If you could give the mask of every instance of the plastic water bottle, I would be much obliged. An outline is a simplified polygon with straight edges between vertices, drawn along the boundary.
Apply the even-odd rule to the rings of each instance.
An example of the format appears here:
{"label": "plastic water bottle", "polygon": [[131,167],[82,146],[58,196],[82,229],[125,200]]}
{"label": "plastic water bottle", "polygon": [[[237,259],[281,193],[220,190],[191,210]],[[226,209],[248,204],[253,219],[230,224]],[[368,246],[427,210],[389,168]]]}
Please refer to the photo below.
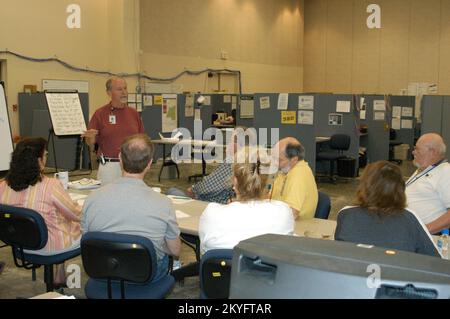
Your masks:
{"label": "plastic water bottle", "polygon": [[450,241],[449,233],[449,229],[445,229],[440,233],[442,233],[440,237],[438,238],[437,242],[437,246],[439,251],[444,259],[449,259],[448,248],[449,250],[449,239]]}

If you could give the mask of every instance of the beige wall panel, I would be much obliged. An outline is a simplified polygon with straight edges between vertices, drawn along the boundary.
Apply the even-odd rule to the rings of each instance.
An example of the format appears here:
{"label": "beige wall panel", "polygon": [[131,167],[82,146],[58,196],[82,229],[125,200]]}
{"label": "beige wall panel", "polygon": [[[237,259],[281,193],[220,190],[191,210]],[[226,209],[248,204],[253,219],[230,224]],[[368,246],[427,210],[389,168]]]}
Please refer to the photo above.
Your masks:
{"label": "beige wall panel", "polygon": [[408,82],[426,82],[437,83],[438,79],[439,61],[439,45],[440,25],[441,13],[440,15],[441,5],[441,0],[412,0],[411,17],[410,49],[409,70]]}
{"label": "beige wall panel", "polygon": [[382,19],[381,42],[381,47],[380,80],[380,84],[378,92],[382,93],[399,94],[401,89],[407,88],[408,84],[409,53],[410,37],[410,20],[411,16],[410,12],[411,4],[411,0],[398,0],[392,1],[386,0],[382,2]]}
{"label": "beige wall panel", "polygon": [[325,90],[326,82],[326,69],[327,65],[326,56],[326,35],[327,31],[326,24],[327,0],[317,0],[313,1],[306,1],[305,5],[304,50],[304,57],[303,61],[304,69],[304,92],[319,92]]}
{"label": "beige wall panel", "polygon": [[326,59],[327,63],[326,78],[326,86],[324,90],[339,93],[349,93],[352,91],[351,84],[352,50],[352,33],[353,35],[352,22],[353,17],[352,14],[353,8],[352,1],[332,0],[328,0],[327,37]]}
{"label": "beige wall panel", "polygon": [[450,94],[450,18],[450,1],[446,1],[442,1],[441,16],[440,46],[439,71],[439,81],[438,86],[439,94]]}
{"label": "beige wall panel", "polygon": [[377,92],[379,88],[380,72],[380,47],[381,31],[378,29],[369,29],[367,26],[367,18],[369,15],[366,11],[367,6],[373,2],[369,1],[353,1],[353,41],[352,46],[353,50],[352,71],[352,92],[358,93],[360,92],[369,93],[373,93]]}
{"label": "beige wall panel", "polygon": [[[189,57],[171,56],[145,53],[142,59],[143,62],[142,67],[150,73],[163,77],[170,77],[184,68],[198,70],[202,68],[205,63],[211,67],[216,69],[223,68],[243,70],[242,74],[243,88],[243,93],[268,92],[300,92],[301,90],[298,84],[302,82],[303,69],[286,66],[260,64],[232,61],[223,62],[219,60],[213,59],[208,60]],[[205,75],[198,77],[184,76],[177,81],[176,84],[183,84],[183,91],[193,91],[212,92],[218,89],[216,77],[210,79]],[[238,92],[238,82],[233,80],[231,76],[226,76],[222,82],[221,90],[232,93]]]}
{"label": "beige wall panel", "polygon": [[[141,2],[141,48],[144,53],[140,59],[142,68],[147,74],[157,77],[172,77],[185,69],[226,68],[240,69],[243,76],[243,90],[262,91],[269,87],[282,87],[281,91],[288,89],[302,90],[303,36],[303,0],[284,0],[246,1],[232,0],[226,1],[212,0],[206,2],[202,0],[170,1],[160,0],[145,1]],[[178,81],[188,90],[193,87],[205,90],[215,87],[201,78],[184,77]],[[236,89],[238,84],[226,83],[230,81],[230,77],[226,77],[221,89]],[[228,53],[229,58],[226,62],[219,58],[222,50]],[[283,69],[285,73],[278,73]],[[157,59],[159,64],[154,64]],[[259,70],[253,67],[258,66]],[[285,82],[288,86],[284,87]]]}

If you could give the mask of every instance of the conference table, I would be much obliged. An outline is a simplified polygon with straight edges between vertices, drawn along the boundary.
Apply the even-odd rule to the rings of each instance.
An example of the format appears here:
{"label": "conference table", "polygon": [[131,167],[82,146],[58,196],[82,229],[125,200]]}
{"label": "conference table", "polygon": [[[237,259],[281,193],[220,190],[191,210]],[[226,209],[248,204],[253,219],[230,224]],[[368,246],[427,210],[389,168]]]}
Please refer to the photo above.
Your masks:
{"label": "conference table", "polygon": [[[199,223],[200,217],[206,207],[210,203],[185,197],[175,196],[168,196],[172,201],[183,241],[195,251],[197,261],[200,259],[200,243],[198,235]],[[314,218],[303,220],[300,219],[295,222],[294,234],[298,236],[333,240],[336,226],[336,221],[319,219]],[[198,275],[199,266],[198,262],[194,262],[172,272],[177,281],[181,281],[186,277],[194,276]],[[84,198],[93,190],[79,190],[69,189],[69,193],[74,201],[75,199],[81,206],[84,202]]]}
{"label": "conference table", "polygon": [[[208,204],[207,202],[175,196],[170,196],[177,214],[177,218],[179,226],[181,232],[185,234],[197,236],[198,234],[198,228],[200,216]],[[314,219],[297,220],[295,223],[295,229],[294,231],[296,235],[310,237],[328,239],[334,239],[334,233],[336,226],[336,221],[319,219],[313,218]]]}
{"label": "conference table", "polygon": [[[166,196],[171,199],[175,209],[178,223],[181,233],[187,235],[198,236],[198,229],[200,216],[209,203],[185,197],[175,196],[170,195]],[[334,234],[336,226],[336,221],[313,218],[304,220],[300,219],[295,222],[295,235],[308,237],[328,239],[334,239]],[[69,189],[69,193],[73,199],[82,205],[86,196],[93,190],[91,189],[87,190],[75,189]]]}

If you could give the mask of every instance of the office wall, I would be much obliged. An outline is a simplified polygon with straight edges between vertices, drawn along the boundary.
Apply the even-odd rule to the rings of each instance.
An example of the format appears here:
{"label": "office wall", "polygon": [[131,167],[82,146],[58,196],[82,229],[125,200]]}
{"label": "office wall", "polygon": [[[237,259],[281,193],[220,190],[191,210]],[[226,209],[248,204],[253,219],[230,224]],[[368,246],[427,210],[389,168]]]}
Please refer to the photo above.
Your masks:
{"label": "office wall", "polygon": [[[136,72],[139,66],[138,49],[138,10],[139,0],[79,0],[75,2],[69,0],[2,0],[0,12],[0,50],[6,49],[28,56],[39,58],[57,57],[73,65],[94,70],[107,70],[113,72]],[[42,90],[42,79],[60,79],[89,81],[89,101],[91,114],[108,100],[105,91],[104,84],[107,77],[71,71],[53,62],[49,63],[37,63],[25,61],[9,55],[0,55],[0,60],[6,60],[6,67],[5,78],[7,87],[8,103],[13,133],[19,133],[18,112],[13,112],[13,105],[18,103],[18,93],[23,91],[23,85],[30,84],[38,85],[38,90]],[[69,15],[66,11],[67,5],[77,2],[81,7],[81,29],[67,29],[66,20]],[[130,78],[129,86],[132,90],[136,85],[136,81]]]}
{"label": "office wall", "polygon": [[[437,84],[440,94],[450,94],[450,60],[447,55],[450,50],[450,2],[445,0],[380,0],[376,1],[356,0],[305,0],[304,65],[304,91],[350,93],[386,93],[399,94],[401,89],[407,88],[409,82],[428,82]],[[378,3],[381,7],[381,29],[368,29],[366,25],[368,14],[365,10],[370,3]]]}
{"label": "office wall", "polygon": [[[156,0],[141,0],[141,46],[142,52],[141,65],[148,75],[160,77],[171,77],[186,69],[200,70],[208,67],[218,69],[226,68],[240,70],[243,76],[243,91],[248,93],[255,92],[301,92],[303,84],[303,0],[207,0],[188,0],[178,1]],[[219,88],[217,77],[209,79],[204,75],[199,77],[183,77],[175,83],[183,85],[184,90],[213,92]],[[237,80],[232,76],[223,76],[220,89],[234,92],[238,91]],[[220,59],[221,50],[228,51],[229,59],[225,61]]]}

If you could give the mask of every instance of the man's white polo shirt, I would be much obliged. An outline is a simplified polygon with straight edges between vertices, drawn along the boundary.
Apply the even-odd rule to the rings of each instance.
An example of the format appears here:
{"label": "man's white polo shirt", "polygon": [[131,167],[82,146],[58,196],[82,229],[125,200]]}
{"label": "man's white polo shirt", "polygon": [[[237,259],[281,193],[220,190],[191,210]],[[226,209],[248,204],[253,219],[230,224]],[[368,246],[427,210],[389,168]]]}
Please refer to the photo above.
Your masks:
{"label": "man's white polo shirt", "polygon": [[416,171],[409,179],[406,183],[406,192],[408,208],[414,211],[419,218],[426,224],[433,222],[435,220],[447,212],[450,207],[450,164],[445,161],[438,165],[429,167],[423,171],[419,173]]}

